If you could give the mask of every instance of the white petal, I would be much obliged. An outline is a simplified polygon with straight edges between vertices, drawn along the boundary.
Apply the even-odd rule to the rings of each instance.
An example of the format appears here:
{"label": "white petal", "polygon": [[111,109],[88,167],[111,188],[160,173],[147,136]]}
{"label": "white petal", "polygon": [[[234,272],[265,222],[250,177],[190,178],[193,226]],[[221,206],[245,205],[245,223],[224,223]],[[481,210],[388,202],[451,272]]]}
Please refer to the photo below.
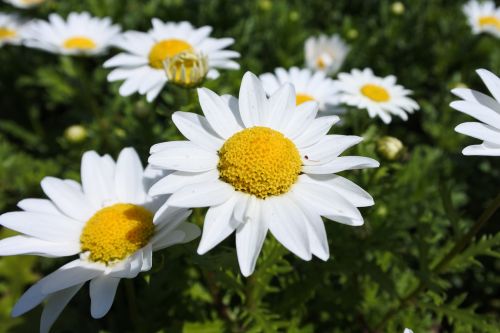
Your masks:
{"label": "white petal", "polygon": [[500,80],[496,75],[489,71],[484,69],[478,69],[477,72],[487,87],[490,92],[497,101],[500,101]]}
{"label": "white petal", "polygon": [[25,254],[28,255],[35,255],[47,257],[59,257],[75,255],[80,252],[80,244],[77,242],[70,243],[56,242],[51,242],[31,237],[23,236],[18,235],[0,240],[0,256],[17,255]]}
{"label": "white petal", "polygon": [[168,199],[167,203],[172,206],[189,208],[214,206],[221,204],[229,199],[234,194],[234,190],[232,186],[221,181],[211,181],[187,186],[172,194],[172,196]]}
{"label": "white petal", "polygon": [[174,193],[183,187],[189,185],[210,181],[215,181],[219,178],[219,174],[217,169],[198,173],[187,172],[181,171],[177,171],[163,178],[152,186],[149,192],[149,195],[154,196],[162,194]]}
{"label": "white petal", "polygon": [[9,212],[0,216],[0,224],[8,228],[30,236],[49,241],[60,242],[78,242],[80,234],[82,228],[82,224],[76,221],[66,217],[49,214],[24,212]]}
{"label": "white petal", "polygon": [[316,174],[324,174],[335,173],[347,170],[361,169],[366,168],[374,168],[379,167],[380,163],[373,159],[365,157],[355,156],[342,156],[335,158],[326,164],[318,165],[313,165],[303,166],[301,170],[305,173]]}
{"label": "white petal", "polygon": [[196,225],[192,223],[188,223],[184,222],[179,225],[177,229],[184,232],[185,236],[183,240],[182,239],[182,243],[187,243],[197,238],[201,235],[201,229]]}
{"label": "white petal", "polygon": [[268,229],[265,219],[262,218],[261,213],[260,200],[253,196],[251,196],[250,202],[245,213],[245,222],[238,227],[236,231],[236,241],[237,255],[240,268],[241,271],[244,276],[248,276],[253,273],[257,259],[262,248]]}
{"label": "white petal", "polygon": [[162,249],[173,245],[176,244],[182,243],[186,236],[186,234],[181,230],[174,230],[167,233],[165,233],[160,236],[162,237],[157,237],[153,242],[153,247],[154,251],[157,251]]}
{"label": "white petal", "polygon": [[300,203],[296,202],[301,209],[304,214],[306,218],[307,231],[311,250],[312,254],[325,261],[329,259],[329,249],[327,236],[323,220],[322,219],[319,214],[313,212],[307,207],[301,206]]}
{"label": "white petal", "polygon": [[262,216],[274,237],[288,249],[299,257],[304,260],[311,260],[312,257],[309,242],[305,217],[300,208],[291,200],[285,196],[270,198],[263,201],[263,207]]}
{"label": "white petal", "polygon": [[279,130],[286,128],[293,110],[295,110],[295,90],[291,84],[285,84],[276,92],[270,97],[268,104],[267,112],[261,115],[263,124],[272,128]]}
{"label": "white petal", "polygon": [[218,206],[210,207],[206,214],[203,226],[203,231],[197,252],[201,255],[206,253],[230,235],[238,225],[236,221],[232,219],[233,212],[236,201],[236,196],[234,196]]}
{"label": "white petal", "polygon": [[330,161],[341,154],[345,150],[357,144],[363,140],[363,138],[358,136],[336,135],[326,135],[315,144],[301,150],[301,156],[305,165],[314,165],[323,164]]}
{"label": "white petal", "polygon": [[241,130],[241,128],[237,123],[228,105],[221,97],[210,90],[205,88],[200,88],[198,91],[200,105],[207,120],[211,126],[222,138],[226,139],[230,137],[235,133]]}
{"label": "white petal", "polygon": [[78,259],[68,264],[63,266],[43,279],[42,288],[42,293],[47,294],[53,293],[79,284],[83,283],[96,277],[103,273],[103,269],[96,265],[92,266],[84,263]]}
{"label": "white petal", "polygon": [[478,139],[495,143],[500,145],[500,131],[496,129],[491,126],[485,124],[474,122],[466,122],[468,123],[463,123],[459,125],[455,128],[455,131]]}
{"label": "white petal", "polygon": [[104,202],[114,199],[114,174],[113,165],[109,165],[109,160],[103,159],[94,151],[90,151],[83,154],[81,165],[81,176],[83,189],[86,196],[96,209],[102,208]]}
{"label": "white petal", "polygon": [[267,99],[262,84],[254,74],[250,72],[246,72],[243,77],[240,88],[239,95],[239,108],[243,122],[247,128],[258,125],[262,125],[261,120],[266,109]]}
{"label": "white petal", "polygon": [[213,151],[217,151],[222,146],[224,142],[214,131],[206,119],[206,118],[196,114],[188,112],[175,112],[172,116],[172,120],[179,130],[186,138],[199,146]]}
{"label": "white petal", "polygon": [[115,189],[117,197],[121,202],[139,204],[143,203],[146,199],[146,194],[143,181],[143,175],[144,169],[137,153],[133,148],[124,148],[121,152],[117,160],[115,178]]}
{"label": "white petal", "polygon": [[45,177],[41,182],[42,189],[45,193],[59,209],[61,211],[68,216],[78,221],[86,222],[94,213],[94,210],[83,193],[63,181],[63,180],[52,177]]}
{"label": "white petal", "polygon": [[99,276],[91,281],[90,284],[91,312],[92,317],[96,319],[101,318],[109,311],[112,305],[120,279],[112,277],[106,276]]}
{"label": "white petal", "polygon": [[314,144],[318,142],[321,138],[327,134],[330,129],[335,123],[339,121],[339,116],[325,116],[317,118],[312,122],[310,126],[304,129],[301,135],[300,135],[292,140],[298,148],[304,148]]}
{"label": "white petal", "polygon": [[480,121],[492,126],[498,128],[500,121],[500,114],[493,110],[485,106],[473,102],[463,101],[454,101],[449,105],[453,108],[459,111],[469,115],[479,120]]}
{"label": "white petal", "polygon": [[215,153],[199,147],[192,143],[187,141],[179,142],[171,142],[163,143],[161,147],[163,148],[160,152],[152,154],[149,158],[149,163],[155,166],[168,169],[192,172],[197,172],[208,171],[216,168],[219,158]]}
{"label": "white petal", "polygon": [[54,293],[47,297],[47,302],[44,308],[41,316],[40,327],[40,333],[48,333],[52,326],[64,309],[69,302],[81,288],[83,285],[83,283]]}
{"label": "white petal", "polygon": [[484,156],[500,156],[500,148],[494,148],[488,147],[483,144],[479,145],[472,145],[467,147],[463,149],[462,153],[467,156],[471,155]]}
{"label": "white petal", "polygon": [[61,212],[57,208],[50,200],[44,199],[23,199],[16,205],[21,209],[25,211],[37,213],[45,213],[50,214],[61,215]]}

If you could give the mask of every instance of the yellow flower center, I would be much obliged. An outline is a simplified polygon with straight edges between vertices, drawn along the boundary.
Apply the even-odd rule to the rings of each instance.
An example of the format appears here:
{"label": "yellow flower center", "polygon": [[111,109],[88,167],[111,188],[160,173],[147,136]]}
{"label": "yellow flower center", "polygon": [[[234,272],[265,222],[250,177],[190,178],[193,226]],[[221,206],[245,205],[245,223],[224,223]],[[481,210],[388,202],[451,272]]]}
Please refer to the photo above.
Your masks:
{"label": "yellow flower center", "polygon": [[182,52],[193,51],[192,46],[188,43],[182,40],[178,39],[167,39],[159,42],[154,45],[151,49],[149,53],[149,63],[151,67],[159,69],[163,69],[163,63],[164,61],[177,55]]}
{"label": "yellow flower center", "polygon": [[388,91],[383,87],[378,85],[372,84],[366,84],[361,88],[361,92],[363,95],[376,102],[385,102],[391,99]]}
{"label": "yellow flower center", "polygon": [[103,208],[94,214],[88,221],[84,227],[80,239],[82,252],[88,251],[90,260],[107,264],[114,261],[121,260],[132,254],[146,245],[154,233],[153,214],[143,207],[131,204],[115,204],[115,205]]}
{"label": "yellow flower center", "polygon": [[322,70],[326,68],[327,66],[325,62],[322,57],[319,57],[316,62],[317,67]]}
{"label": "yellow flower center", "polygon": [[89,50],[96,48],[96,46],[95,42],[91,39],[86,37],[80,36],[75,36],[77,37],[73,37],[69,38],[64,42],[63,47],[67,49]]}
{"label": "yellow flower center", "polygon": [[194,87],[200,85],[208,72],[208,58],[201,54],[195,54],[190,51],[182,52],[175,56],[167,59],[164,63],[167,76],[170,82],[186,88]]}
{"label": "yellow flower center", "polygon": [[245,129],[235,134],[226,141],[220,150],[218,168],[221,179],[235,188],[235,190],[254,195],[261,199],[286,193],[295,182],[301,171],[301,160],[299,152],[293,142],[279,132],[269,128],[257,126]]}
{"label": "yellow flower center", "polygon": [[0,40],[5,39],[11,38],[16,36],[16,34],[17,34],[15,30],[10,29],[6,27],[0,27]]}
{"label": "yellow flower center", "polygon": [[484,16],[479,18],[479,24],[481,27],[488,26],[492,26],[497,29],[500,30],[500,19],[494,16]]}
{"label": "yellow flower center", "polygon": [[296,104],[297,106],[303,103],[310,101],[314,101],[314,98],[311,96],[307,94],[303,94],[299,93],[296,96]]}

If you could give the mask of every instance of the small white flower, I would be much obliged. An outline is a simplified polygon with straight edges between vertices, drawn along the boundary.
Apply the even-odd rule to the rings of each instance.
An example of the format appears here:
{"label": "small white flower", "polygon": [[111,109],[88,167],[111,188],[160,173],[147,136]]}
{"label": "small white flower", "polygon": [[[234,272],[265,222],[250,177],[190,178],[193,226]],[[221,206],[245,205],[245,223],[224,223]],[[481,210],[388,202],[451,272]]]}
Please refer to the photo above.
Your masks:
{"label": "small white flower", "polygon": [[57,54],[70,55],[98,55],[104,53],[119,34],[121,29],[119,25],[113,25],[110,18],[104,18],[92,17],[88,12],[76,13],[74,12],[69,14],[66,22],[62,17],[57,14],[50,14],[49,21],[35,20],[29,23],[26,28],[25,41],[26,46],[40,49]]}
{"label": "small white flower", "polygon": [[41,181],[42,188],[49,199],[27,199],[20,201],[18,205],[23,211],[6,213],[0,216],[0,225],[19,232],[21,235],[0,240],[0,255],[11,255],[28,254],[49,257],[80,256],[42,279],[26,291],[14,307],[11,315],[18,316],[32,309],[45,300],[46,304],[42,313],[40,331],[46,333],[70,300],[86,282],[90,280],[91,313],[93,318],[101,318],[110,310],[120,278],[134,278],[141,272],[150,270],[152,263],[152,252],[175,244],[187,242],[199,236],[200,231],[197,226],[183,221],[192,213],[186,209],[175,208],[164,205],[165,197],[152,199],[146,192],[162,172],[148,168],[144,170],[137,154],[131,147],[122,150],[116,163],[109,155],[101,156],[92,151],[85,153],[82,159],[81,173],[82,185],[74,181],[47,177]]}
{"label": "small white flower", "polygon": [[239,69],[239,65],[231,59],[239,57],[239,53],[224,49],[235,42],[232,38],[217,39],[209,37],[212,30],[210,26],[195,28],[188,22],[175,23],[171,22],[163,22],[158,19],[152,19],[153,28],[148,33],[132,31],[125,32],[115,45],[126,51],[117,55],[105,62],[104,67],[117,67],[108,76],[109,81],[125,80],[120,89],[120,94],[125,97],[137,92],[142,95],[146,95],[149,102],[156,98],[168,80],[164,66],[165,62],[184,52],[207,57],[208,65],[208,78],[216,78],[219,74],[216,69]]}
{"label": "small white flower", "polygon": [[8,3],[16,7],[25,9],[27,8],[31,8],[39,5],[45,2],[47,0],[4,0],[4,2]]}
{"label": "small white flower", "polygon": [[325,73],[320,71],[314,72],[309,69],[300,69],[296,67],[292,67],[288,71],[282,68],[275,69],[275,74],[271,73],[266,73],[259,76],[263,84],[264,89],[268,96],[272,95],[284,84],[289,83],[294,86],[296,94],[296,104],[299,105],[308,101],[314,101],[318,102],[320,111],[332,111],[332,113],[340,113],[341,110],[336,107],[339,103],[338,90],[333,80],[327,77]]}
{"label": "small white flower", "polygon": [[469,122],[458,125],[455,129],[458,133],[464,134],[484,141],[479,145],[472,145],[465,148],[462,151],[464,155],[500,156],[500,79],[494,74],[484,69],[479,69],[477,72],[494,98],[474,90],[462,88],[453,89],[452,93],[464,100],[455,101],[450,104],[452,108],[476,118],[479,122]]}
{"label": "small white flower", "polygon": [[472,0],[463,6],[463,11],[466,16],[474,34],[488,33],[500,39],[500,8],[496,8],[494,1],[486,1],[481,3],[475,0]]}
{"label": "small white flower", "polygon": [[309,37],[305,43],[305,52],[306,66],[311,69],[322,71],[328,74],[332,74],[338,71],[342,65],[346,57],[349,52],[350,48],[337,34],[330,37],[323,35],[316,37]]}
{"label": "small white flower", "polygon": [[371,118],[380,117],[384,123],[391,123],[391,115],[396,115],[406,121],[408,118],[407,113],[412,113],[419,108],[418,104],[412,99],[407,96],[412,92],[399,85],[396,84],[396,77],[391,75],[382,78],[374,75],[371,69],[366,68],[362,71],[354,69],[349,73],[340,73],[336,82],[340,91],[340,100],[344,103],[358,108],[367,110]]}
{"label": "small white flower", "polygon": [[404,333],[414,333],[411,329],[405,328]]}
{"label": "small white flower", "polygon": [[182,134],[189,140],[160,143],[152,147],[149,162],[156,167],[175,171],[158,182],[150,189],[150,195],[173,193],[167,204],[180,207],[209,207],[204,221],[202,238],[198,248],[198,254],[204,254],[235,231],[237,255],[242,274],[248,276],[252,273],[268,230],[289,250],[304,260],[311,260],[312,254],[326,261],[329,256],[327,236],[321,216],[347,225],[358,226],[363,224],[363,218],[357,207],[373,206],[373,199],[369,194],[349,180],[333,174],[345,170],[379,167],[379,162],[369,158],[356,156],[339,156],[344,151],[363,140],[359,136],[327,135],[331,127],[339,120],[338,116],[317,117],[318,102],[306,102],[297,106],[295,92],[292,84],[285,84],[268,99],[259,78],[248,72],[243,77],[238,100],[231,96],[220,96],[205,88],[198,89],[199,100],[204,116],[186,112],[175,112],[171,118]]}
{"label": "small white flower", "polygon": [[22,41],[22,37],[24,28],[24,24],[20,18],[16,15],[12,14],[0,13],[0,47],[6,44],[19,45]]}

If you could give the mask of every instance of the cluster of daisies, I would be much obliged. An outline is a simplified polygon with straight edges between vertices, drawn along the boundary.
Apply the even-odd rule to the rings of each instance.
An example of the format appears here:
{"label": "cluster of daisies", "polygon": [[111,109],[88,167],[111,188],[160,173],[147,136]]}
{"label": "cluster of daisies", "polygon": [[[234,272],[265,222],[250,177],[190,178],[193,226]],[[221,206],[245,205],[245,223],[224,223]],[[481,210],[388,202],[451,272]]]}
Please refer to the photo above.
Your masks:
{"label": "cluster of daisies", "polygon": [[[376,77],[370,69],[339,73],[336,79],[330,77],[340,69],[349,52],[349,48],[338,36],[309,38],[305,44],[306,68],[278,68],[273,72],[257,76],[249,72],[243,76],[238,97],[218,94],[206,88],[198,88],[198,98],[203,115],[179,111],[172,115],[173,123],[187,140],[158,143],[152,146],[146,169],[133,147],[123,149],[117,159],[91,151],[83,154],[81,166],[81,183],[72,180],[47,177],[40,183],[47,199],[25,199],[17,203],[20,210],[0,215],[0,224],[21,234],[0,241],[0,255],[33,254],[48,257],[76,256],[76,258],[39,281],[24,294],[13,309],[13,315],[18,316],[45,302],[39,331],[47,333],[70,299],[90,280],[91,314],[95,319],[104,316],[110,309],[120,280],[151,269],[153,252],[177,244],[189,242],[201,236],[197,251],[202,256],[234,233],[239,267],[244,277],[252,274],[268,231],[292,253],[304,260],[329,259],[329,247],[323,218],[352,226],[363,226],[364,220],[358,208],[375,204],[371,195],[351,181],[336,174],[343,171],[379,167],[378,161],[363,156],[341,156],[343,152],[361,142],[363,138],[353,135],[329,134],[332,126],[337,123],[344,104],[366,109],[371,117],[378,117],[388,124],[394,115],[406,120],[409,114],[418,109],[418,104],[408,96],[410,91],[397,84],[394,76]],[[154,19],[149,32],[132,31],[124,32],[108,18],[96,18],[87,13],[72,13],[65,19],[52,13],[47,21],[35,20],[24,24],[12,15],[0,15],[0,43],[22,44],[58,54],[94,56],[105,53],[112,46],[123,50],[103,64],[112,69],[107,78],[111,81],[123,81],[119,91],[124,97],[138,92],[152,102],[169,82],[188,88],[200,86],[205,78],[217,78],[220,69],[238,69],[238,52],[226,49],[235,42],[232,38],[212,38],[212,27],[195,28],[188,22],[172,23]],[[500,79],[486,70],[478,70],[493,97],[467,89],[457,89],[452,92],[464,100],[452,102],[452,107],[477,118],[479,122],[460,124],[456,130],[484,141],[482,145],[466,147],[463,154],[500,155]],[[193,208],[207,207],[202,232],[197,225],[187,222]]]}

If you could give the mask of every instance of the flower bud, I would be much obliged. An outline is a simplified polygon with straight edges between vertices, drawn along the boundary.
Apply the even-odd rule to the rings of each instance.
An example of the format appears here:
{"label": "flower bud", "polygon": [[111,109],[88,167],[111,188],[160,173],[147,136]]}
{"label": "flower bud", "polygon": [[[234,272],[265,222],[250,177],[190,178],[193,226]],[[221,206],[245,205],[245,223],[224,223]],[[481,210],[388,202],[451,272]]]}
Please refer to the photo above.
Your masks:
{"label": "flower bud", "polygon": [[402,142],[398,139],[394,137],[388,136],[384,136],[377,141],[377,153],[383,158],[390,161],[394,161],[400,158],[404,151],[404,146]]}
{"label": "flower bud", "polygon": [[87,131],[85,127],[81,125],[72,125],[67,128],[64,132],[64,136],[69,142],[74,143],[79,143],[83,141],[87,138]]}
{"label": "flower bud", "polygon": [[192,88],[198,86],[202,83],[208,72],[208,57],[200,53],[195,53],[188,51],[180,53],[174,57],[168,58],[164,61],[164,66],[169,82],[185,88]]}
{"label": "flower bud", "polygon": [[347,31],[347,37],[352,40],[356,39],[359,35],[359,33],[357,29],[352,28]]}
{"label": "flower bud", "polygon": [[393,14],[398,15],[402,15],[405,11],[405,7],[403,3],[398,1],[396,2],[394,2],[391,6],[391,10]]}
{"label": "flower bud", "polygon": [[268,11],[272,9],[272,1],[270,0],[260,0],[258,3],[258,7],[263,11]]}

